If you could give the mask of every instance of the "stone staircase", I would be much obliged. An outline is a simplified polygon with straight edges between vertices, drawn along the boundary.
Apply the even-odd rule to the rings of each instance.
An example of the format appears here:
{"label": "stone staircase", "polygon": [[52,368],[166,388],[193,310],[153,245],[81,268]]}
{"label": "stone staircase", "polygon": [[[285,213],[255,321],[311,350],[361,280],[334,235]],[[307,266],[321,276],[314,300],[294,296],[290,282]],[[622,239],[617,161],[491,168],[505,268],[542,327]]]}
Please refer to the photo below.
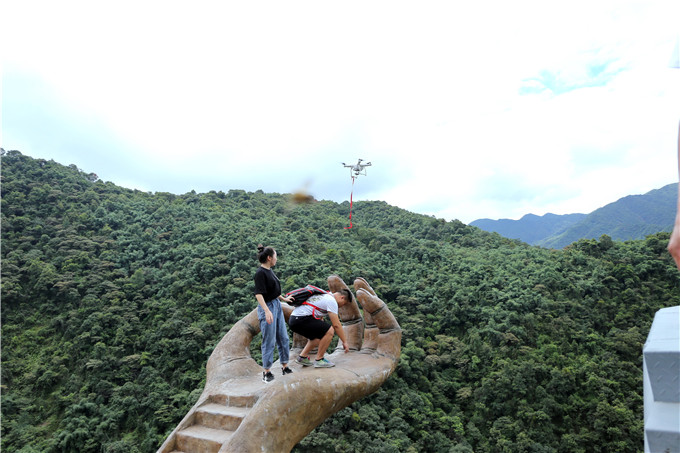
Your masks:
{"label": "stone staircase", "polygon": [[178,431],[175,436],[174,449],[171,453],[217,453],[225,442],[231,437],[258,399],[258,394],[244,395],[228,395],[220,394],[210,396],[206,402],[195,410],[192,424]]}

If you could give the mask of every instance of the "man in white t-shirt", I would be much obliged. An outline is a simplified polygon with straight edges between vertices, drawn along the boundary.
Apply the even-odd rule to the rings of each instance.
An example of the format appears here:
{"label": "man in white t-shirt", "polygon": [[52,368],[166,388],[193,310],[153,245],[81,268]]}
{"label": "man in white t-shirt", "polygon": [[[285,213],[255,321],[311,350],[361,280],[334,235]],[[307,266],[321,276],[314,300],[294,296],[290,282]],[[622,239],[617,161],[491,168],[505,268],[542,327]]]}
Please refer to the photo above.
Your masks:
{"label": "man in white t-shirt", "polygon": [[[344,331],[338,315],[338,309],[353,299],[348,289],[342,289],[332,294],[314,295],[301,305],[295,308],[291,314],[289,321],[289,325],[292,331],[299,334],[309,340],[301,352],[296,361],[304,366],[325,367],[331,367],[335,365],[324,357],[335,333],[337,333],[343,345],[346,354],[349,350]],[[316,358],[312,363],[309,357],[309,352],[318,347]],[[321,318],[327,315],[331,322],[330,325]]]}

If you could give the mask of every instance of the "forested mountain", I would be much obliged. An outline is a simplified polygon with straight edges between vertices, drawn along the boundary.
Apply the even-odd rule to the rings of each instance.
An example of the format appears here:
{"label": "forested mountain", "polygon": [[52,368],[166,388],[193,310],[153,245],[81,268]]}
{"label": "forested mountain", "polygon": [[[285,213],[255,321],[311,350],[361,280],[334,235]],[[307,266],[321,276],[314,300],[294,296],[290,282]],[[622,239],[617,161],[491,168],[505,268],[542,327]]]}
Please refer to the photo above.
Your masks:
{"label": "forested mountain", "polygon": [[559,215],[548,213],[542,216],[538,216],[534,214],[527,214],[518,220],[506,219],[493,220],[491,219],[478,219],[469,224],[485,231],[498,233],[506,238],[517,239],[532,245],[536,245],[542,241],[560,234],[572,226],[585,218],[587,214],[575,214]]}
{"label": "forested mountain", "polygon": [[680,304],[679,274],[666,250],[667,232],[636,241],[582,240],[560,251],[535,247],[466,225],[414,214],[380,202],[356,202],[352,229],[345,229],[349,204],[323,201],[295,206],[284,194],[249,193],[239,190],[178,195],[124,189],[71,166],[2,151],[2,452],[154,452],[203,390],[206,360],[217,343],[235,322],[255,307],[252,278],[256,266],[255,251],[258,242],[274,246],[279,252],[277,271],[285,291],[306,283],[325,285],[326,276],[335,272],[348,282],[358,275],[368,279],[403,327],[402,356],[397,370],[380,390],[335,414],[294,448],[298,452],[639,452],[643,443],[642,347],[657,309]]}
{"label": "forested mountain", "polygon": [[651,234],[664,231],[671,232],[674,223],[677,195],[677,182],[641,195],[627,196],[596,210],[589,214],[573,214],[563,215],[547,214],[543,216],[527,215],[518,220],[502,219],[498,220],[480,219],[469,223],[486,231],[496,232],[507,238],[518,239],[533,245],[537,245],[549,248],[562,248],[580,239],[594,239],[606,235],[617,241],[636,239],[642,239]]}
{"label": "forested mountain", "polygon": [[678,184],[674,183],[649,192],[643,195],[633,195],[622,198],[592,212],[581,221],[570,227],[560,234],[545,239],[537,244],[546,247],[561,248],[581,238],[597,238],[606,233],[614,240],[626,240],[643,238],[650,234],[664,231],[671,232],[673,227],[677,202]]}

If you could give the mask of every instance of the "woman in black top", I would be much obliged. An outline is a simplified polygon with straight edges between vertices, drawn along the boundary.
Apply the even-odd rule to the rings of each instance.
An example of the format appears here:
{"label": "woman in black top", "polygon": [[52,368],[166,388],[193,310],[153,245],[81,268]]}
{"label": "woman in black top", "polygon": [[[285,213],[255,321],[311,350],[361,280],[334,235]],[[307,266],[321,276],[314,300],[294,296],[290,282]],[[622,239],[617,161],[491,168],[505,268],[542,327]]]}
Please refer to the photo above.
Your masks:
{"label": "woman in black top", "polygon": [[288,366],[289,356],[289,339],[285,321],[280,301],[290,302],[292,299],[281,296],[281,283],[272,270],[277,261],[277,252],[272,248],[258,245],[258,259],[261,264],[254,276],[255,286],[255,294],[258,304],[257,311],[263,338],[262,342],[263,382],[268,383],[274,380],[271,368],[273,361],[274,345],[278,347],[280,362],[282,366],[284,375],[293,372]]}

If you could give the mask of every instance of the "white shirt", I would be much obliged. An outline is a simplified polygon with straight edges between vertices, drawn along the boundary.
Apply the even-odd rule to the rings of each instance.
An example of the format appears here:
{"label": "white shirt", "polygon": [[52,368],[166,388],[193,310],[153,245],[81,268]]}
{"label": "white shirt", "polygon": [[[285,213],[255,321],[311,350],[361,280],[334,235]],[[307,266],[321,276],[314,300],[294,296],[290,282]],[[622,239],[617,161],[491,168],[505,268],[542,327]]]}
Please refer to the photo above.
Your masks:
{"label": "white shirt", "polygon": [[315,295],[309,298],[306,302],[315,306],[315,307],[304,304],[294,309],[292,313],[293,316],[312,316],[319,318],[326,316],[329,312],[338,314],[338,306],[334,296],[331,294],[324,294],[320,295]]}

